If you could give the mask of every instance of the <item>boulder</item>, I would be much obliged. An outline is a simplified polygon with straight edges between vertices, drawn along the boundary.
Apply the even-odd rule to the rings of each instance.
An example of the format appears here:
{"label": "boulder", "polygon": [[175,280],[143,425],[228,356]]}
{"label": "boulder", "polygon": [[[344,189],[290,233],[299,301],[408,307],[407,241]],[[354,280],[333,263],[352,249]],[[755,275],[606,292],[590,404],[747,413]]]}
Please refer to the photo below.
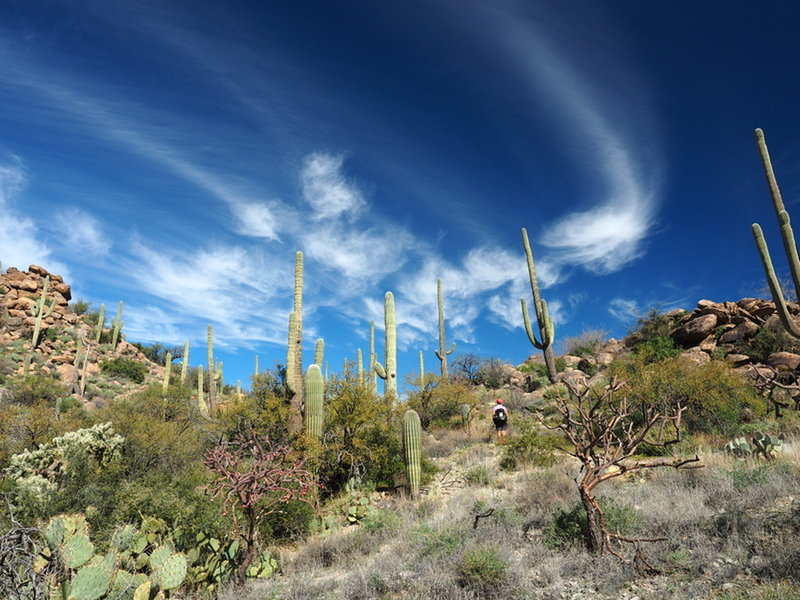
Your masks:
{"label": "boulder", "polygon": [[778,369],[782,368],[794,371],[800,366],[800,355],[788,352],[778,352],[768,355],[767,364],[772,367]]}
{"label": "boulder", "polygon": [[671,332],[670,336],[680,347],[689,348],[694,346],[706,338],[713,331],[717,324],[717,317],[713,314],[705,314],[692,319]]}
{"label": "boulder", "polygon": [[735,367],[739,367],[751,362],[750,357],[742,354],[731,353],[726,355],[725,358],[726,362]]}
{"label": "boulder", "polygon": [[730,343],[737,344],[742,342],[756,333],[759,328],[756,324],[748,320],[744,320],[733,328],[725,332],[720,336],[719,341],[721,343]]}
{"label": "boulder", "polygon": [[694,347],[687,350],[680,355],[681,357],[696,363],[699,364],[704,364],[710,362],[711,359],[709,355],[698,347]]}

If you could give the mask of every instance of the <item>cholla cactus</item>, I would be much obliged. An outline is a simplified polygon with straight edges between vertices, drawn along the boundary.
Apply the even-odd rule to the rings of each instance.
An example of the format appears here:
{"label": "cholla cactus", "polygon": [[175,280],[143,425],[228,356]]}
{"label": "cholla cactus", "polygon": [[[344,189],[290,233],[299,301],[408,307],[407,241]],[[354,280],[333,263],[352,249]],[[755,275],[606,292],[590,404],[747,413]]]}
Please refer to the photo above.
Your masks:
{"label": "cholla cactus", "polygon": [[93,459],[102,467],[120,458],[124,438],[114,432],[112,423],[108,422],[88,428],[66,433],[32,451],[27,449],[11,457],[10,464],[5,470],[6,478],[17,482],[18,488],[27,494],[33,501],[45,502],[50,495],[58,489],[58,480],[68,469],[70,460],[78,455]]}

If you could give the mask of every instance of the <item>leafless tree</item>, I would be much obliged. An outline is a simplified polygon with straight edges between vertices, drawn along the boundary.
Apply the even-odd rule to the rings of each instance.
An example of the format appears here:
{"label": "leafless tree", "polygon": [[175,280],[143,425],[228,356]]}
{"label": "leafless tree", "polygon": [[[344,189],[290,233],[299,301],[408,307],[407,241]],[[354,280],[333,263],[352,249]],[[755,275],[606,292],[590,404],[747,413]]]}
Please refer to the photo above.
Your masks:
{"label": "leafless tree", "polygon": [[[649,460],[633,459],[643,445],[665,448],[681,440],[681,416],[687,407],[677,404],[668,413],[661,407],[644,403],[633,406],[624,394],[625,383],[612,379],[607,385],[596,387],[564,381],[568,394],[557,399],[558,418],[554,421],[543,421],[546,427],[561,431],[572,446],[561,450],[581,461],[581,472],[575,479],[587,519],[589,536],[587,543],[590,551],[597,553],[607,552],[646,571],[653,570],[642,554],[640,544],[644,542],[660,541],[659,538],[631,538],[610,530],[603,510],[596,498],[596,488],[602,482],[644,469],[670,467],[678,469],[702,467],[697,456],[690,458],[661,458]],[[625,546],[635,549],[631,559],[624,555]]]}
{"label": "leafless tree", "polygon": [[43,543],[41,532],[37,529],[22,526],[15,518],[11,501],[7,494],[2,494],[7,510],[6,519],[9,525],[9,529],[0,535],[0,597],[10,600],[45,600],[48,596],[45,583],[46,573],[38,572],[34,569],[34,563],[39,549]]}
{"label": "leafless tree", "polygon": [[220,444],[210,449],[204,457],[204,465],[217,476],[208,488],[213,497],[220,497],[223,501],[226,513],[232,514],[235,534],[241,538],[245,547],[243,561],[239,568],[238,577],[243,580],[246,571],[256,554],[258,524],[265,516],[280,511],[287,502],[298,500],[310,504],[317,486],[313,474],[304,468],[304,461],[293,456],[291,448],[285,445],[273,445],[267,436],[238,434],[232,442]]}

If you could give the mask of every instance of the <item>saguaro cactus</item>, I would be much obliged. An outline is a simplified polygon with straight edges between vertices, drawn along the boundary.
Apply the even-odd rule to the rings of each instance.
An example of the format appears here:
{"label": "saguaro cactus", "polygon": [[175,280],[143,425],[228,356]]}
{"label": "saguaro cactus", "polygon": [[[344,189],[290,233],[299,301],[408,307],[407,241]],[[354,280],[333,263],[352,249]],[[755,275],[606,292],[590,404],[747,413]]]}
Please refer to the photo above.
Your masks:
{"label": "saguaro cactus", "polygon": [[421,477],[421,423],[419,415],[414,410],[410,409],[404,413],[402,420],[404,456],[409,487],[412,497],[418,497]]}
{"label": "saguaro cactus", "polygon": [[299,432],[302,425],[303,383],[302,352],[302,324],[303,264],[303,252],[297,251],[295,262],[294,293],[293,310],[289,318],[289,334],[287,356],[287,383],[292,393],[290,404],[291,410],[289,428],[291,432]]}
{"label": "saguaro cactus", "polygon": [[386,292],[385,297],[385,366],[378,362],[375,363],[374,370],[378,376],[385,380],[384,391],[385,397],[397,398],[397,376],[396,353],[396,331],[395,308],[394,298],[392,292]]}
{"label": "saguaro cactus", "polygon": [[313,363],[307,370],[305,377],[305,430],[307,435],[316,439],[319,439],[322,433],[323,415],[324,383],[322,374],[319,364]]}
{"label": "saguaro cactus", "polygon": [[325,345],[324,339],[316,339],[315,347],[315,351],[314,364],[318,365],[320,368],[323,366]]}
{"label": "saguaro cactus", "polygon": [[199,365],[197,369],[198,387],[197,393],[198,395],[198,406],[201,416],[205,419],[210,419],[210,412],[205,400],[204,391],[204,375],[203,366]]}
{"label": "saguaro cactus", "polygon": [[522,227],[522,236],[523,244],[526,255],[530,281],[538,327],[540,333],[541,341],[537,339],[532,329],[527,306],[525,299],[521,299],[521,305],[525,329],[530,341],[537,349],[542,350],[550,381],[555,384],[557,378],[557,374],[552,346],[554,338],[554,327],[552,319],[549,314],[546,301],[541,298],[535,270],[534,256],[530,246],[526,229]]}
{"label": "saguaro cactus", "polygon": [[95,333],[95,342],[99,344],[102,333],[105,323],[105,304],[101,304],[100,306],[97,323],[97,327]]}
{"label": "saguaro cactus", "polygon": [[[785,252],[788,259],[796,293],[800,295],[800,260],[789,216],[784,207],[781,194],[772,167],[764,135],[762,129],[755,129],[755,135],[758,148],[780,229]],[[752,231],[760,257],[766,274],[769,287],[776,306],[776,310],[783,326],[792,336],[800,338],[800,329],[790,314],[784,298],[782,290],[773,266],[766,242],[759,224],[753,223]]]}
{"label": "saguaro cactus", "polygon": [[209,324],[207,328],[207,362],[208,384],[209,397],[208,400],[210,410],[213,411],[215,404],[216,397],[215,388],[216,368],[214,359],[213,342],[214,344],[213,325]]}
{"label": "saguaro cactus", "polygon": [[255,355],[254,366],[254,374],[256,377],[259,373],[259,355]]}
{"label": "saguaro cactus", "polygon": [[448,380],[448,366],[447,355],[451,354],[455,349],[455,343],[453,343],[449,349],[446,349],[445,321],[443,305],[442,286],[441,279],[437,279],[437,298],[438,316],[439,348],[435,353],[441,364],[441,375],[444,380]]}
{"label": "saguaro cactus", "polygon": [[172,355],[170,352],[166,352],[165,363],[164,379],[162,385],[162,393],[165,394],[167,393],[170,381],[171,370],[172,364]]}
{"label": "saguaro cactus", "polygon": [[112,338],[111,345],[112,353],[116,348],[118,342],[120,333],[124,323],[122,319],[124,305],[124,301],[119,301],[118,307],[116,315],[112,321],[113,330],[112,331]]}
{"label": "saguaro cactus", "polygon": [[53,299],[49,307],[46,307],[46,297],[50,282],[49,276],[45,277],[41,295],[37,301],[30,298],[24,298],[31,304],[30,309],[30,314],[36,318],[31,345],[32,352],[36,348],[38,344],[43,320],[49,317],[53,312],[56,306],[57,302],[56,298]]}
{"label": "saguaro cactus", "polygon": [[358,381],[360,385],[364,385],[364,378],[363,361],[362,350],[358,347],[356,358],[357,371],[357,375]]}
{"label": "saguaro cactus", "polygon": [[424,386],[425,373],[424,366],[424,357],[423,352],[421,349],[419,352],[419,364],[420,386]]}
{"label": "saguaro cactus", "polygon": [[377,395],[377,372],[375,368],[377,360],[377,355],[375,349],[375,325],[374,321],[370,321],[370,345],[369,349],[370,353],[369,358],[369,368],[371,388],[373,393]]}
{"label": "saguaro cactus", "polygon": [[188,370],[190,349],[190,343],[187,339],[184,345],[184,349],[182,359],[180,381],[182,386],[185,382]]}

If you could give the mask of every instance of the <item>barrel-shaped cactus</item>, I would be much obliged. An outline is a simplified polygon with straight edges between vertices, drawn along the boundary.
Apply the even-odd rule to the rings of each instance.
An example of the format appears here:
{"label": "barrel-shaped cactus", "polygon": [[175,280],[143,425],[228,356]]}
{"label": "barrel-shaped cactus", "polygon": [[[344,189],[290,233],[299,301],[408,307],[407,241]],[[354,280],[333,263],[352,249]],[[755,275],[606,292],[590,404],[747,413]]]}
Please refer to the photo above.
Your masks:
{"label": "barrel-shaped cactus", "polygon": [[407,476],[410,494],[414,497],[418,496],[421,479],[421,423],[419,415],[416,411],[409,409],[404,414],[402,420],[403,440],[404,456]]}

